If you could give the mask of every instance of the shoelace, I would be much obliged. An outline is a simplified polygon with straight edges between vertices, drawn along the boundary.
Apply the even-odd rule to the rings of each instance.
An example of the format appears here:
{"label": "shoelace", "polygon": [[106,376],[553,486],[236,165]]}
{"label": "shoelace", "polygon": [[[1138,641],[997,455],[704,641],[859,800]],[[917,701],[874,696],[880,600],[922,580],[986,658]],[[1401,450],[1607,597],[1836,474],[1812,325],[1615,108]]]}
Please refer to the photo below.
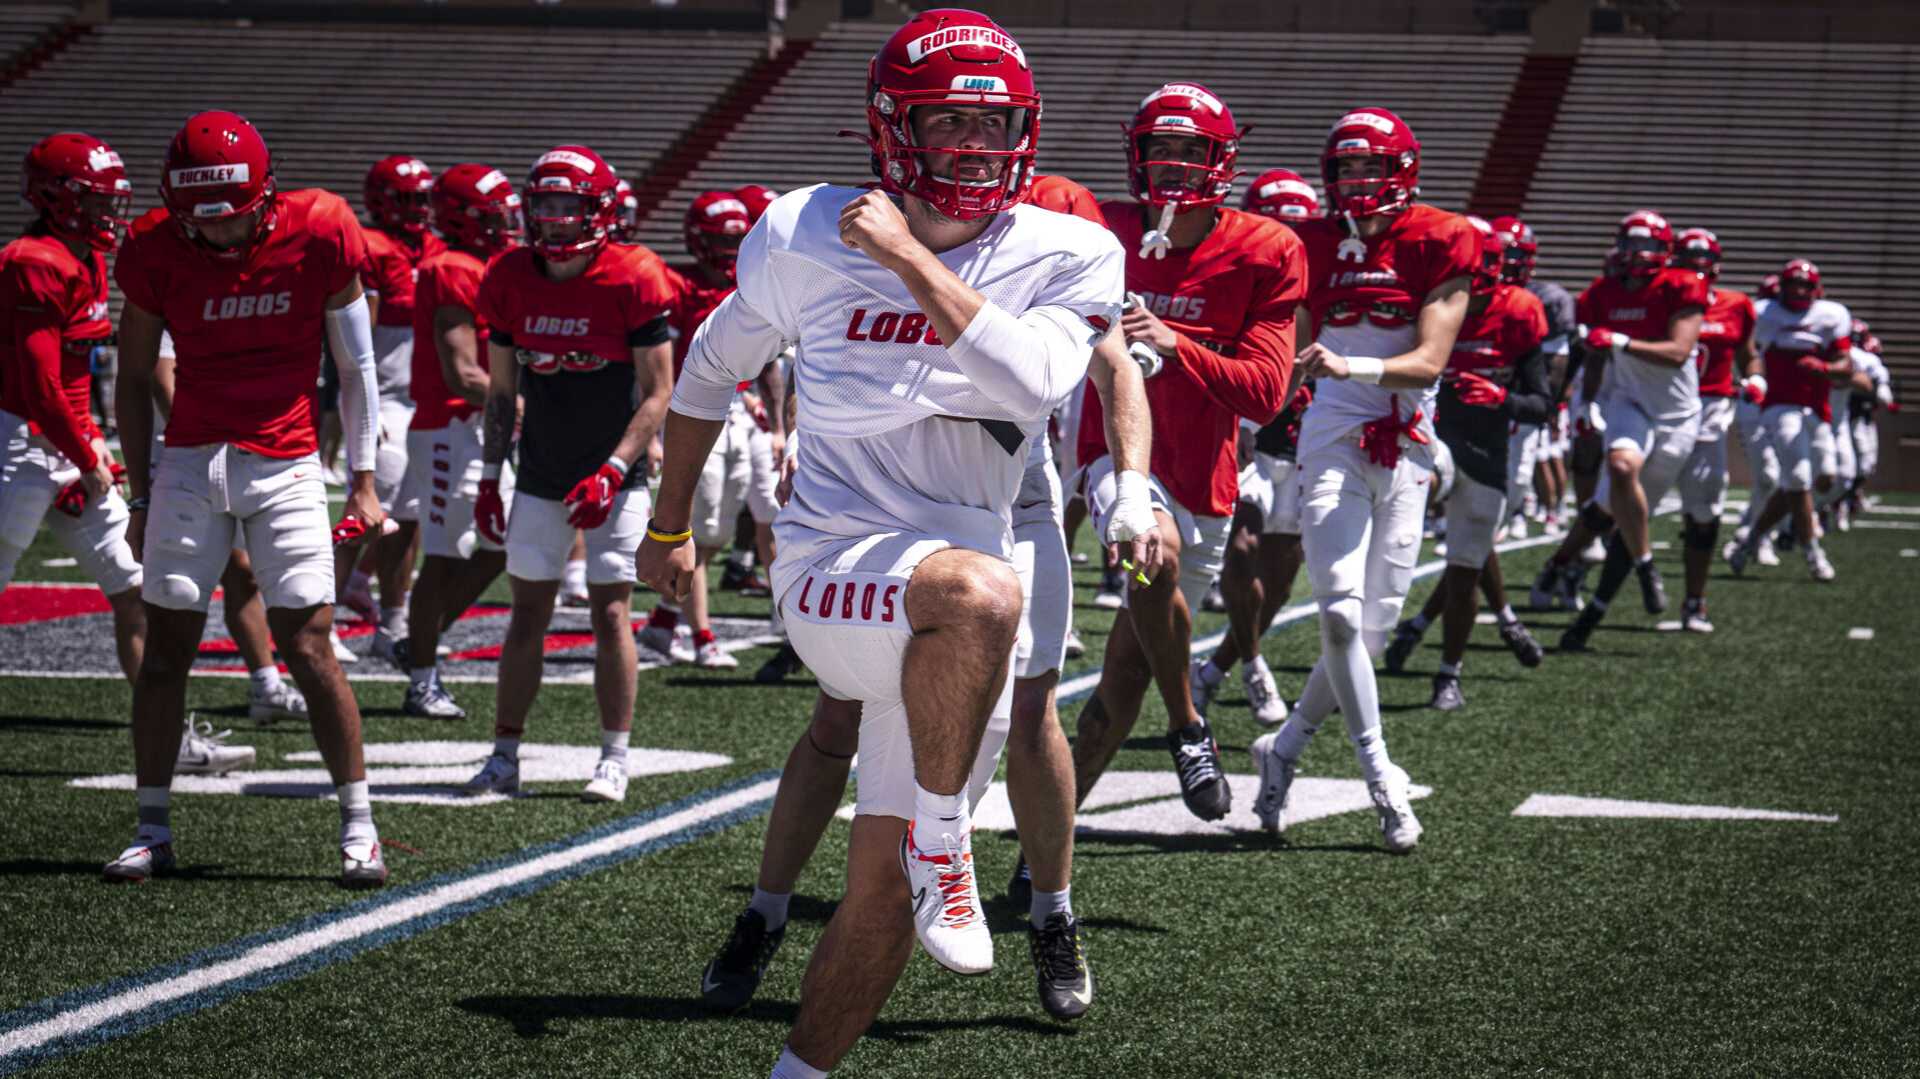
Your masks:
{"label": "shoelace", "polygon": [[603,778],[616,782],[625,776],[625,769],[623,764],[613,760],[603,759],[596,764],[593,777],[597,780]]}
{"label": "shoelace", "polygon": [[941,907],[937,922],[943,928],[960,928],[973,924],[977,919],[976,913],[975,880],[969,868],[971,855],[961,852],[959,841],[950,833],[942,833],[940,841],[945,854],[922,860],[935,866],[935,885],[941,896]]}
{"label": "shoelace", "polygon": [[1208,741],[1198,742],[1183,742],[1180,747],[1177,762],[1177,769],[1183,789],[1192,789],[1214,780],[1220,775]]}
{"label": "shoelace", "polygon": [[1268,686],[1266,680],[1255,675],[1243,680],[1243,686],[1253,708],[1257,710],[1269,700],[1273,695]]}
{"label": "shoelace", "polygon": [[214,732],[210,721],[198,719],[197,713],[190,713],[187,720],[186,739],[188,745],[197,749],[210,749],[223,748],[225,740],[233,733],[231,729]]}
{"label": "shoelace", "polygon": [[1049,918],[1039,930],[1033,949],[1035,964],[1041,968],[1049,982],[1079,982],[1082,970],[1081,954],[1077,935],[1071,931],[1070,924],[1063,918]]}
{"label": "shoelace", "polygon": [[734,972],[746,972],[761,969],[770,959],[775,946],[773,932],[764,928],[756,935],[749,928],[749,919],[743,914],[736,918],[735,927],[724,948],[718,965],[723,969]]}

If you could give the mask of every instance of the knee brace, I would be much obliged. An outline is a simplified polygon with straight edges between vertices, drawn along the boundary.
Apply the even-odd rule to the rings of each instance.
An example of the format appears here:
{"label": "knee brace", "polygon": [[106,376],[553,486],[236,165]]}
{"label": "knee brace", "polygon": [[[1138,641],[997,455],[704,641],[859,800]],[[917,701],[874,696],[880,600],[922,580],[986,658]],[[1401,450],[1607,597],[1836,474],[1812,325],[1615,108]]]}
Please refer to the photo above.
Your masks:
{"label": "knee brace", "polygon": [[1324,599],[1320,603],[1320,617],[1323,631],[1329,644],[1336,647],[1343,647],[1354,640],[1362,631],[1363,605],[1359,598],[1346,595]]}
{"label": "knee brace", "polygon": [[1716,519],[1705,522],[1696,521],[1688,516],[1683,523],[1683,540],[1688,550],[1711,552],[1715,550],[1719,521]]}
{"label": "knee brace", "polygon": [[1614,528],[1614,520],[1611,514],[1596,501],[1590,501],[1581,507],[1580,514],[1581,523],[1596,535],[1604,535]]}
{"label": "knee brace", "polygon": [[331,603],[334,597],[332,581],[325,575],[303,571],[290,574],[280,581],[270,606],[286,609],[299,610]]}

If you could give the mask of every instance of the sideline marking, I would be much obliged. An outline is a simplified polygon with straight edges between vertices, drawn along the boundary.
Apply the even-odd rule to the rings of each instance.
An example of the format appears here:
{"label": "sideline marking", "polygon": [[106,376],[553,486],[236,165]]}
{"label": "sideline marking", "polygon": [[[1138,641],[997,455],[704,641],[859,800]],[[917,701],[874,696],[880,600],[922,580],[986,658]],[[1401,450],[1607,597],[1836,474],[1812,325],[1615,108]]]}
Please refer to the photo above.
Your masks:
{"label": "sideline marking", "polygon": [[1839,816],[1739,807],[1667,803],[1534,793],[1512,811],[1512,816],[1521,817],[1633,819],[1739,820],[1796,821],[1838,823]]}
{"label": "sideline marking", "polygon": [[1874,640],[1875,632],[1871,627],[1851,627],[1847,633],[1848,640],[1865,641]]}

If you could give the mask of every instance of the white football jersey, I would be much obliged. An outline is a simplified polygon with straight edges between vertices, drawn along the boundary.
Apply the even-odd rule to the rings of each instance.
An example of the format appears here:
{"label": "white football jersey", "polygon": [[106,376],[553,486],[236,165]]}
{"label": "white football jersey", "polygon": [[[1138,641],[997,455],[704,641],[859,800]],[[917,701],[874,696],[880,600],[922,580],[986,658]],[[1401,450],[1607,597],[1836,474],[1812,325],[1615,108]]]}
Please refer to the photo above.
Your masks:
{"label": "white football jersey", "polygon": [[1803,311],[1794,311],[1783,304],[1771,303],[1756,308],[1757,313],[1754,337],[1755,351],[1763,355],[1776,346],[1787,352],[1826,355],[1840,339],[1851,338],[1852,316],[1844,305],[1834,300],[1816,299]]}
{"label": "white football jersey", "polygon": [[798,345],[794,378],[801,443],[791,499],[775,521],[779,555],[772,570],[776,597],[819,557],[845,541],[892,531],[931,535],[967,548],[1011,559],[1010,513],[1034,436],[1044,434],[1047,417],[1080,384],[1093,346],[1117,316],[1124,291],[1124,256],[1111,233],[1089,221],[1023,204],[999,215],[975,241],[937,255],[946,267],[1029,330],[1070,348],[1045,350],[1047,355],[1078,354],[1077,366],[1027,372],[1046,392],[1019,403],[996,402],[964,375],[899,277],[839,239],[838,216],[865,188],[820,185],[788,193],[772,204],[742,243],[737,266],[738,289],[696,331],[672,405],[684,415],[718,420],[735,383],[754,374],[787,343]]}

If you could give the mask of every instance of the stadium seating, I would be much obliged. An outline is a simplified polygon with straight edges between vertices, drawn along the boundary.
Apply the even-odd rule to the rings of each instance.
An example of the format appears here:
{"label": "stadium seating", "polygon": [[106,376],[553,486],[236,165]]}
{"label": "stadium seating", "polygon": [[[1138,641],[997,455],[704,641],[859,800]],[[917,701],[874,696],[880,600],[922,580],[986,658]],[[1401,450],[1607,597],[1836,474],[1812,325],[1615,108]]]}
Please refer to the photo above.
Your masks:
{"label": "stadium seating", "polygon": [[[34,74],[0,91],[0,150],[12,161],[55,125],[97,133],[121,151],[135,182],[137,211],[155,204],[160,163],[167,141],[187,114],[221,106],[249,116],[269,139],[283,189],[323,185],[358,205],[365,170],[376,158],[392,152],[415,152],[437,168],[465,159],[498,164],[517,180],[539,152],[563,141],[586,141],[625,174],[637,177],[764,48],[763,36],[562,29],[468,29],[439,25],[323,26],[274,22],[253,26],[169,19],[119,19],[98,28]],[[27,209],[10,198],[0,213],[0,233],[16,234]]]}
{"label": "stadium seating", "polygon": [[1714,229],[1727,252],[1723,280],[1746,291],[1790,257],[1810,257],[1822,266],[1828,294],[1871,322],[1888,346],[1887,360],[1911,390],[1920,383],[1920,310],[1915,310],[1912,283],[1920,273],[1920,205],[1911,192],[1910,164],[1920,145],[1913,123],[1911,86],[1920,75],[1920,59],[1910,47],[1593,38],[1586,43],[1524,210],[1541,238],[1541,273],[1576,289],[1595,275],[1619,215],[1639,205],[1660,209],[1680,228],[1698,225]]}
{"label": "stadium seating", "polygon": [[0,4],[0,75],[9,70],[17,58],[73,14],[73,5],[57,3],[23,3]]}
{"label": "stadium seating", "polygon": [[[1072,176],[1105,197],[1126,193],[1125,160],[1120,128],[1144,95],[1165,80],[1199,80],[1224,97],[1241,123],[1252,127],[1239,161],[1249,175],[1278,165],[1313,175],[1325,128],[1345,109],[1360,104],[1389,104],[1411,124],[1423,142],[1424,199],[1449,207],[1462,206],[1527,44],[1525,37],[1412,35],[1399,37],[1166,32],[1148,35],[1118,30],[1021,28],[1020,38],[1033,63],[1045,101],[1040,168]],[[893,27],[886,23],[843,23],[832,26],[794,70],[643,225],[643,241],[669,251],[679,248],[679,216],[698,191],[758,181],[783,190],[822,179],[858,183],[870,179],[866,149],[859,140],[835,138],[840,128],[866,129],[862,108],[866,63]]]}

